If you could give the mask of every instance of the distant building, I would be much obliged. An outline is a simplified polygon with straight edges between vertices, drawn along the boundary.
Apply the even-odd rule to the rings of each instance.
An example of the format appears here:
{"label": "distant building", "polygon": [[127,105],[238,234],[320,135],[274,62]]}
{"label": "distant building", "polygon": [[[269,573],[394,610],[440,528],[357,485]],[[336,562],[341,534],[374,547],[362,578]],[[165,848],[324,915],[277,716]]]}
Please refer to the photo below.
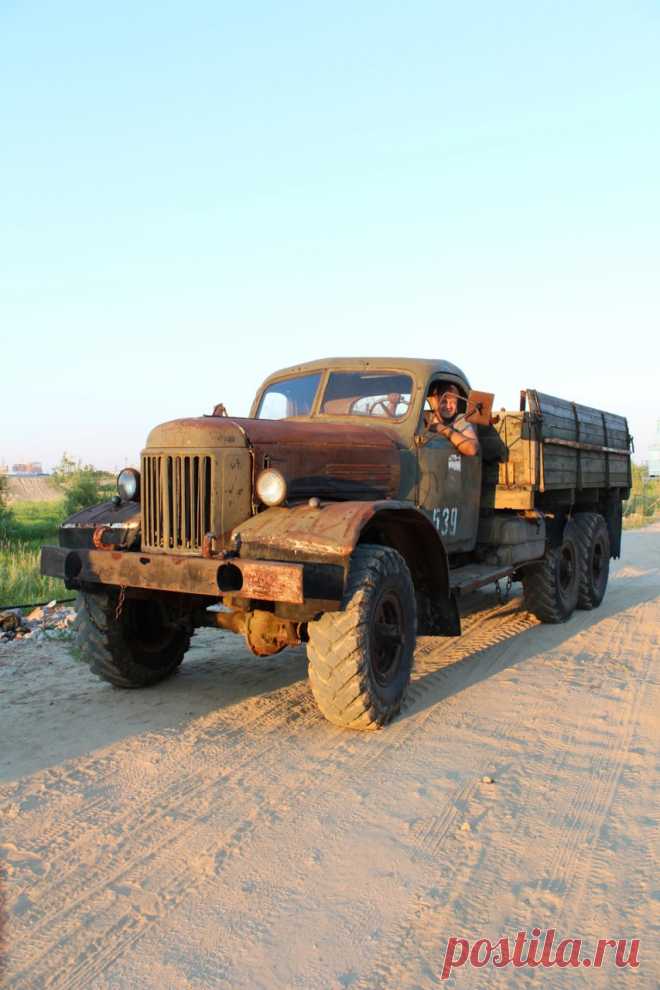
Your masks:
{"label": "distant building", "polygon": [[9,470],[9,466],[3,463],[0,463],[0,474],[8,474]]}
{"label": "distant building", "polygon": [[38,476],[44,474],[43,468],[41,462],[26,462],[12,465],[12,474],[20,476]]}
{"label": "distant building", "polygon": [[656,437],[655,442],[649,447],[649,478],[660,478],[660,419],[657,423]]}

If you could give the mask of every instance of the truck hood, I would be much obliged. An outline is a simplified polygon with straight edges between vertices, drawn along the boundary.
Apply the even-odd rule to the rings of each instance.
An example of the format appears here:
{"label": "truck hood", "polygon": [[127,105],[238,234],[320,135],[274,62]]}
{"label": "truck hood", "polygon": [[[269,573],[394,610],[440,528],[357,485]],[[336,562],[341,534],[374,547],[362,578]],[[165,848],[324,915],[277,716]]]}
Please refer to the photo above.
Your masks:
{"label": "truck hood", "polygon": [[398,494],[400,475],[400,454],[396,432],[384,426],[376,428],[352,423],[343,424],[320,422],[316,420],[266,420],[209,416],[209,417],[174,420],[157,426],[148,436],[146,450],[211,450],[219,448],[250,448],[253,452],[256,473],[269,466],[278,469],[286,478],[291,499],[315,496],[322,498],[373,498],[394,497]]}

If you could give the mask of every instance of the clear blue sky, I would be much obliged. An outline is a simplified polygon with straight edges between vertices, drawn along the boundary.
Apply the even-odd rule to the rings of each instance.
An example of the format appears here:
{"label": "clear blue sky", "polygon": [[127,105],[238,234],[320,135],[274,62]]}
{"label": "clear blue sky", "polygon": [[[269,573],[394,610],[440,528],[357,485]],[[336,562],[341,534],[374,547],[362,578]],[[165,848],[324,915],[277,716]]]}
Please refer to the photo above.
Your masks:
{"label": "clear blue sky", "polygon": [[50,466],[64,451],[106,468],[136,461],[149,428],[164,419],[202,413],[221,400],[236,414],[245,414],[257,384],[274,368],[329,354],[395,354],[445,357],[464,367],[474,386],[496,392],[496,405],[515,405],[520,387],[532,387],[628,415],[640,458],[646,456],[660,411],[660,7],[657,2],[351,3],[92,3],[5,1],[0,8],[0,204],[0,462],[35,458]]}

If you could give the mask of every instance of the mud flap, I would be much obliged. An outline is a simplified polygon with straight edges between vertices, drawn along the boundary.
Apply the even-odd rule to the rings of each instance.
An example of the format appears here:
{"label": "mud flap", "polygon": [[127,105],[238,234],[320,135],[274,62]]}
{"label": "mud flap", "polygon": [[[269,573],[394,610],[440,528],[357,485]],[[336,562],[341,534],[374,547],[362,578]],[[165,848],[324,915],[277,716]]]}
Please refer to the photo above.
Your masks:
{"label": "mud flap", "polygon": [[448,597],[434,598],[424,592],[417,592],[418,627],[417,631],[418,635],[430,635],[448,637],[456,637],[461,635],[461,626],[460,615],[456,593],[452,591]]}

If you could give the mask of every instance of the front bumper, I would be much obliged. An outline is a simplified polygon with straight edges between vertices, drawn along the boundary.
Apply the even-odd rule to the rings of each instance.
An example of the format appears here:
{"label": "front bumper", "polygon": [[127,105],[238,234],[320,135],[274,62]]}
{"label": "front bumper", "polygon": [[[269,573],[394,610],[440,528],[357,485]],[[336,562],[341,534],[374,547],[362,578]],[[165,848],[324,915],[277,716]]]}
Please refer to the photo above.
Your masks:
{"label": "front bumper", "polygon": [[106,585],[207,596],[218,598],[226,594],[234,594],[243,598],[301,605],[305,600],[303,581],[306,564],[242,559],[210,559],[163,554],[157,554],[44,546],[41,553],[41,573],[62,579],[71,587],[97,583]]}

